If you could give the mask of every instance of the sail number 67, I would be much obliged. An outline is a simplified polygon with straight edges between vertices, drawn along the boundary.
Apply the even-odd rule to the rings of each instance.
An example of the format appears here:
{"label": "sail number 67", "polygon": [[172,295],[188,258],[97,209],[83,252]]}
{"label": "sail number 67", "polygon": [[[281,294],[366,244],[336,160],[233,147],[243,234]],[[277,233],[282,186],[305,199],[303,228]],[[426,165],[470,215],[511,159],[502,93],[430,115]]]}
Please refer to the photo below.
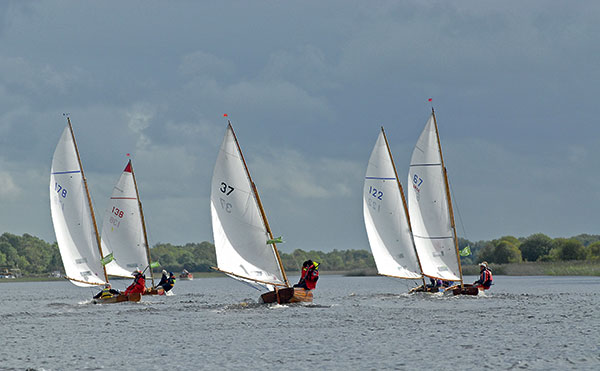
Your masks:
{"label": "sail number 67", "polygon": [[418,188],[423,183],[423,179],[421,178],[416,174],[413,177],[413,182]]}

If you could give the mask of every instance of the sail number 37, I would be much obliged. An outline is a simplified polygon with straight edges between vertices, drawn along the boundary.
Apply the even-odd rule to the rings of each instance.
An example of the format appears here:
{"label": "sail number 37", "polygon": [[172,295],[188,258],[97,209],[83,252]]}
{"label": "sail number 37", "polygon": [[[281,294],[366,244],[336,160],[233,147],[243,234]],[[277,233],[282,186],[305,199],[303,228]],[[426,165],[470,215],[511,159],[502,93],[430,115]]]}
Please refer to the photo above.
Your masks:
{"label": "sail number 37", "polygon": [[225,194],[228,195],[230,195],[234,190],[234,188],[228,185],[224,182],[221,182],[221,186],[220,191]]}
{"label": "sail number 37", "polygon": [[[232,187],[224,182],[221,182],[221,186],[219,189],[223,194],[227,195],[227,196],[231,194],[235,189],[236,188]],[[220,198],[220,202],[222,207],[227,213],[231,213],[233,205],[222,198]]]}

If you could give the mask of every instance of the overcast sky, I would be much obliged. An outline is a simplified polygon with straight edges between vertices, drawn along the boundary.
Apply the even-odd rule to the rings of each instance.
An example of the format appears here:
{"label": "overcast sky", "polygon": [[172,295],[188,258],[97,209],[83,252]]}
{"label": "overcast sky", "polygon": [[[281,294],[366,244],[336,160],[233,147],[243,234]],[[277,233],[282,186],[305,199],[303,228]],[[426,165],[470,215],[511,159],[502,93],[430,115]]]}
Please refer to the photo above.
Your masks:
{"label": "overcast sky", "polygon": [[430,114],[432,97],[455,201],[459,236],[472,240],[493,239],[504,235],[525,236],[540,232],[555,237],[600,233],[600,128],[597,109],[600,92],[600,2],[590,1],[174,1],[19,1],[0,1],[0,233],[31,234],[55,242],[50,214],[48,188],[52,154],[66,123],[63,113],[70,113],[99,223],[111,192],[131,152],[144,209],[151,244],[212,241],[209,201],[211,172],[227,125],[222,113],[229,114],[275,235],[283,235],[282,250],[368,248],[362,213],[362,190],[367,161],[383,124],[404,185],[412,149]]}

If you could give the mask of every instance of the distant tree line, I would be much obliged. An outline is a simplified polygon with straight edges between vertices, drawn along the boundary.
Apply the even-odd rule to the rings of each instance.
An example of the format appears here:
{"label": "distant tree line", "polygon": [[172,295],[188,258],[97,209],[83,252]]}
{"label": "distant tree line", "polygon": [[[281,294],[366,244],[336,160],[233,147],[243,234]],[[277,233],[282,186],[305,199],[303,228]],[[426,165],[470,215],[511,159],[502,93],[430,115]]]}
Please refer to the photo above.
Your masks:
{"label": "distant tree line", "polygon": [[[191,243],[181,246],[160,243],[154,246],[151,250],[151,256],[154,261],[159,261],[164,268],[170,271],[177,272],[184,269],[195,272],[204,272],[211,271],[210,267],[216,266],[216,258],[214,244],[207,242],[200,243]],[[334,250],[331,252],[312,251],[307,251],[297,249],[290,254],[280,251],[280,255],[286,271],[299,271],[303,262],[309,259],[320,262],[320,270],[339,271],[343,271],[374,267],[375,265],[373,258],[370,252],[365,250]]]}
{"label": "distant tree line", "polygon": [[506,236],[490,241],[479,241],[474,243],[464,239],[459,239],[459,247],[471,246],[472,255],[460,258],[464,264],[474,264],[481,261],[499,264],[540,261],[545,262],[568,261],[600,261],[600,235],[581,234],[571,238],[557,238],[553,239],[541,233],[537,233],[528,237],[518,238],[511,236]]}
{"label": "distant tree line", "polygon": [[23,274],[42,274],[54,271],[62,271],[63,267],[61,257],[56,243],[50,244],[36,237],[26,234],[19,236],[8,233],[4,233],[0,238],[0,273],[7,271],[14,273],[20,272]]}
{"label": "distant tree line", "polygon": [[[459,239],[459,249],[470,246],[472,255],[461,257],[462,264],[475,264],[481,261],[498,264],[541,261],[565,261],[580,260],[600,262],[600,235],[583,234],[570,238],[551,238],[539,232],[528,237],[518,238],[511,236],[506,236],[490,241],[471,242],[465,239]],[[64,272],[61,257],[56,243],[51,244],[28,234],[19,236],[4,232],[0,237],[0,272],[18,270],[25,275],[38,275],[58,271]],[[160,262],[162,268],[175,272],[185,269],[194,272],[208,272],[211,266],[217,266],[214,245],[209,242],[176,245],[159,243],[150,249],[152,260]],[[297,249],[290,253],[280,252],[284,267],[288,272],[298,271],[305,260],[311,259],[319,262],[322,271],[347,271],[374,268],[375,264],[371,253],[367,250],[336,250],[325,252],[313,250],[307,251]]]}

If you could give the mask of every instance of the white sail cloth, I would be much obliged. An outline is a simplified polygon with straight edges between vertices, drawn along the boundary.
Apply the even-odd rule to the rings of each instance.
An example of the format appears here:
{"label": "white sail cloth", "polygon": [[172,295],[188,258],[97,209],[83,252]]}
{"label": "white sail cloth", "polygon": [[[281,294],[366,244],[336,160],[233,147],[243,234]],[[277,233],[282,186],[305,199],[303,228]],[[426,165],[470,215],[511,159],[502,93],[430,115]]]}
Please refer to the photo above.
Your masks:
{"label": "white sail cloth", "polygon": [[129,277],[133,277],[131,273],[136,269],[143,270],[149,265],[147,251],[137,193],[133,177],[131,161],[129,161],[114,188],[105,213],[101,237],[103,254],[107,256],[112,252],[114,260],[106,265],[106,270],[109,275]]}
{"label": "white sail cloth", "polygon": [[262,284],[284,285],[284,281],[277,257],[272,246],[266,244],[269,237],[254,194],[249,176],[246,171],[242,157],[231,126],[229,125],[220,149],[214,170],[211,186],[211,211],[213,232],[218,268],[223,271],[236,275],[231,277],[238,279],[246,279]]}
{"label": "white sail cloth", "polygon": [[379,274],[411,279],[422,278],[414,246],[399,185],[389,149],[382,129],[370,157],[365,177],[363,197],[363,206],[364,220],[369,242]]}
{"label": "white sail cloth", "polygon": [[440,149],[433,114],[432,114],[418,140],[412,155],[408,179],[408,204],[414,240],[424,275],[453,281],[460,280],[460,273],[458,263],[453,231],[451,224],[446,188],[442,165]]}
{"label": "white sail cloth", "polygon": [[73,137],[69,125],[63,132],[53,156],[50,180],[50,200],[52,219],[58,245],[67,277],[73,279],[71,282],[78,286],[100,285],[105,283],[104,274],[95,230],[92,219],[92,213],[85,188]]}

